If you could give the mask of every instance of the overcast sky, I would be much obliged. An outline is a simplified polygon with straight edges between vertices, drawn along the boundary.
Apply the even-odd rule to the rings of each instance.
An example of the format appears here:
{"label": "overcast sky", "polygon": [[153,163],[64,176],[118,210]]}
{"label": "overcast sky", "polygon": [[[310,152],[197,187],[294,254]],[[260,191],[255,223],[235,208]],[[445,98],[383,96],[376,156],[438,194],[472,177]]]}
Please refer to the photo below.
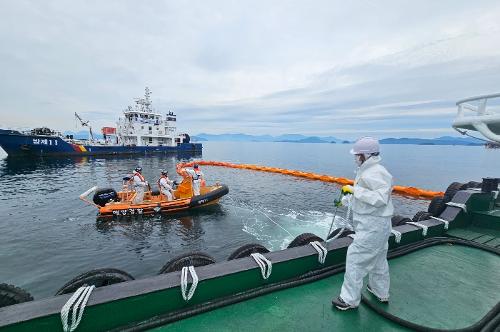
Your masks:
{"label": "overcast sky", "polygon": [[141,96],[146,85],[151,87],[154,107],[162,113],[172,110],[178,114],[179,129],[191,133],[225,133],[272,134],[297,133],[352,138],[366,133],[382,137],[431,137],[453,134],[450,125],[456,111],[454,104],[460,98],[500,91],[500,1],[331,1],[39,1],[1,0],[0,8],[0,127],[28,127],[45,125],[60,130],[75,130],[74,111],[90,121],[95,128],[113,124],[133,98]]}

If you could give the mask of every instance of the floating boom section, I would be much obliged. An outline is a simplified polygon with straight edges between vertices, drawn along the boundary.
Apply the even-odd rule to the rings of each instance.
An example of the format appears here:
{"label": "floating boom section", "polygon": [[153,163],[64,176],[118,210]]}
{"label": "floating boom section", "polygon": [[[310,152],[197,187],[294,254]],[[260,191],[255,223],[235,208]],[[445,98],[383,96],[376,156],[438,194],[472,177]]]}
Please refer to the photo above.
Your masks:
{"label": "floating boom section", "polygon": [[[196,161],[197,164],[207,166],[215,166],[260,171],[281,174],[325,182],[341,184],[342,185],[352,185],[354,181],[348,178],[338,177],[294,170],[250,164],[239,164],[226,162],[210,161],[200,161]],[[445,195],[444,193],[439,191],[432,191],[414,187],[398,186],[394,186],[392,191],[398,194],[415,198],[432,199],[432,198]],[[192,167],[195,162],[189,162],[187,163],[181,163],[176,166],[179,168],[188,167]]]}

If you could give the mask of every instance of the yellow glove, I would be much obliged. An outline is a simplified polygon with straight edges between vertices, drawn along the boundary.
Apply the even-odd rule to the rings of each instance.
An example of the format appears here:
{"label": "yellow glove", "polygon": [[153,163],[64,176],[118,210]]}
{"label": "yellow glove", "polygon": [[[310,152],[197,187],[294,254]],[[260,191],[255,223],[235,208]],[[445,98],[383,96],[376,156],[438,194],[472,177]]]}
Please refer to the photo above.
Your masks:
{"label": "yellow glove", "polygon": [[352,194],[354,193],[354,188],[350,185],[346,185],[341,188],[341,191],[343,195]]}

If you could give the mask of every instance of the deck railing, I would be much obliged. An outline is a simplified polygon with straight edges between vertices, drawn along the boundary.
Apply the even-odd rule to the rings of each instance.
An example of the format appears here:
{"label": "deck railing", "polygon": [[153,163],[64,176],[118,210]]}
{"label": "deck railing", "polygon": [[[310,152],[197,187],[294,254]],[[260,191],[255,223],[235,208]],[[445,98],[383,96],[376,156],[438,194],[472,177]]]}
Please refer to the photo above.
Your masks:
{"label": "deck railing", "polygon": [[[453,122],[453,128],[464,135],[467,130],[474,130],[479,132],[488,139],[495,142],[500,142],[500,131],[492,128],[493,125],[500,129],[500,111],[491,107],[487,109],[487,104],[492,100],[500,97],[500,93],[494,93],[496,94],[483,95],[464,99],[457,102],[458,110],[457,116]],[[500,104],[498,98],[494,103]]]}

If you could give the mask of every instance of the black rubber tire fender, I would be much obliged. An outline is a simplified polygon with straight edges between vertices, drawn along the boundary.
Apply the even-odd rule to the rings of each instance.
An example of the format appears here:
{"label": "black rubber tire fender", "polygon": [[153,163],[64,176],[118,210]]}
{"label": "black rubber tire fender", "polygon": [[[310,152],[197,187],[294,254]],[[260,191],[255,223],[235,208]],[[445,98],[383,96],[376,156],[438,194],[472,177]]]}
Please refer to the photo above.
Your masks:
{"label": "black rubber tire fender", "polygon": [[429,212],[425,211],[419,211],[413,216],[412,221],[413,222],[421,222],[419,221],[430,219],[431,215],[432,216]]}
{"label": "black rubber tire fender", "polygon": [[67,294],[76,291],[80,287],[86,285],[93,285],[96,287],[100,287],[118,283],[126,281],[134,280],[134,277],[127,273],[121,270],[112,268],[103,268],[89,271],[79,275],[72,279],[57,291],[55,295]]}
{"label": "black rubber tire fender", "polygon": [[221,187],[216,189],[205,194],[192,197],[190,203],[189,202],[190,207],[196,207],[217,199],[220,198],[225,195],[229,192],[229,190],[227,186],[223,184],[219,186]]}
{"label": "black rubber tire fender", "polygon": [[431,201],[428,208],[428,213],[429,213],[433,216],[437,217],[443,212],[446,207],[446,205],[444,201],[444,198],[440,196],[436,197],[434,197]]}
{"label": "black rubber tire fender", "polygon": [[207,265],[211,264],[216,263],[216,260],[212,257],[204,253],[200,252],[191,252],[189,253],[183,254],[175,257],[166,263],[161,269],[158,274],[163,274],[176,271],[180,271],[183,267],[194,266],[194,267]]}
{"label": "black rubber tire fender", "polygon": [[289,244],[287,248],[291,248],[306,245],[312,242],[316,241],[323,242],[323,239],[312,233],[304,233],[299,235]]}
{"label": "black rubber tire fender", "polygon": [[28,292],[21,288],[5,283],[0,283],[0,308],[20,303],[31,301],[34,299]]}
{"label": "black rubber tire fender", "polygon": [[407,223],[412,221],[410,218],[399,215],[393,215],[391,219],[391,223],[393,227],[403,225]]}
{"label": "black rubber tire fender", "polygon": [[[347,229],[344,228],[344,229],[341,234],[336,238],[342,238],[355,233],[354,231]],[[343,228],[338,228],[334,230],[329,234],[327,240],[329,240],[338,234],[342,229]]]}
{"label": "black rubber tire fender", "polygon": [[263,254],[269,252],[269,250],[261,244],[251,243],[252,244],[247,244],[242,246],[234,251],[228,258],[227,261],[232,260],[250,256],[253,253],[259,253]]}
{"label": "black rubber tire fender", "polygon": [[452,201],[452,200],[455,195],[464,185],[463,183],[458,182],[454,182],[449,185],[444,194],[444,202],[446,203]]}
{"label": "black rubber tire fender", "polygon": [[481,182],[471,181],[470,181],[466,183],[466,187],[467,189],[476,188],[481,188],[482,184]]}

